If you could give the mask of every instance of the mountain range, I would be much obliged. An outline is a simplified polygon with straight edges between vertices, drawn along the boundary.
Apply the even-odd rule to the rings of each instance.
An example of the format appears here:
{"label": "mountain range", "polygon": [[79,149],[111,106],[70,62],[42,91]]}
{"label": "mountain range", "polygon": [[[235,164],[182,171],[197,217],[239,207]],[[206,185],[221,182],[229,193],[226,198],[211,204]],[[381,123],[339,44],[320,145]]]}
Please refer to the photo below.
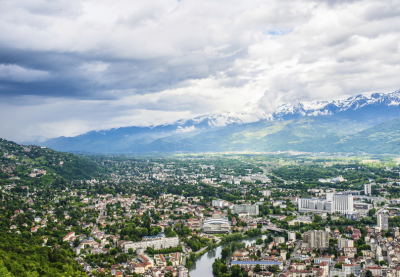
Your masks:
{"label": "mountain range", "polygon": [[132,126],[100,131],[93,131],[74,137],[60,137],[47,140],[42,145],[61,151],[81,151],[97,153],[128,153],[197,152],[212,151],[216,152],[231,151],[260,151],[267,152],[280,151],[335,152],[370,153],[381,154],[385,153],[400,154],[400,90],[388,94],[378,93],[370,95],[361,94],[344,100],[301,102],[295,105],[285,104],[277,107],[274,113],[267,113],[261,109],[256,109],[251,112],[243,113],[226,113],[206,115],[162,125],[145,127]]}

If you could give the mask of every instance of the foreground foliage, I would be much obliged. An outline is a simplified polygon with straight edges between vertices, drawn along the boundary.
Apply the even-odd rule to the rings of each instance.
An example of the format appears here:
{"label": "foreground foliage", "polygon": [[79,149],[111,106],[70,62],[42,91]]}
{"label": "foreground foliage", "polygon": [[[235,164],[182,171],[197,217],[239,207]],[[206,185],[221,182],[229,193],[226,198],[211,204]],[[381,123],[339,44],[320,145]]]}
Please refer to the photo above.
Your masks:
{"label": "foreground foliage", "polygon": [[4,276],[11,277],[16,276],[26,277],[47,276],[58,277],[87,276],[86,274],[81,272],[77,267],[77,265],[73,259],[69,257],[69,253],[63,249],[58,249],[34,245],[30,245],[28,241],[21,240],[21,239],[12,235],[2,232],[0,235],[0,276]]}

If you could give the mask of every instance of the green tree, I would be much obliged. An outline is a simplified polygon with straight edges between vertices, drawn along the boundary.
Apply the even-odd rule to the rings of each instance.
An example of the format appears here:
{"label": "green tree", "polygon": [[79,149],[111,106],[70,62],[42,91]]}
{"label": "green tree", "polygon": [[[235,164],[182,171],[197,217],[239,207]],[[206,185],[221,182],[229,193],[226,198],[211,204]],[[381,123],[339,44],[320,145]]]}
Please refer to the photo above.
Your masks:
{"label": "green tree", "polygon": [[80,243],[80,240],[77,238],[75,238],[74,242],[73,240],[73,245],[74,247],[78,247]]}
{"label": "green tree", "polygon": [[165,275],[165,277],[173,277],[173,275],[171,271],[168,271]]}
{"label": "green tree", "polygon": [[231,267],[231,271],[232,271],[231,277],[239,277],[239,274],[241,274],[241,270],[239,265],[235,265]]}
{"label": "green tree", "polygon": [[364,276],[369,277],[373,277],[373,275],[371,271],[369,270],[367,270],[366,273],[366,275]]}
{"label": "green tree", "polygon": [[314,218],[313,222],[316,223],[320,223],[322,221],[322,217],[319,215],[315,214],[314,217]]}
{"label": "green tree", "polygon": [[129,254],[133,254],[134,253],[133,248],[129,248],[128,251]]}
{"label": "green tree", "polygon": [[219,271],[222,273],[226,273],[228,270],[227,266],[225,265],[227,264],[221,263],[219,267]]}
{"label": "green tree", "polygon": [[258,264],[257,263],[254,269],[254,272],[260,272],[261,270],[261,266]]}
{"label": "green tree", "polygon": [[223,248],[221,252],[222,259],[226,259],[229,255],[231,251],[230,247],[228,246],[224,248]]}
{"label": "green tree", "polygon": [[2,261],[0,263],[0,276],[3,277],[12,277],[12,275],[4,265]]}

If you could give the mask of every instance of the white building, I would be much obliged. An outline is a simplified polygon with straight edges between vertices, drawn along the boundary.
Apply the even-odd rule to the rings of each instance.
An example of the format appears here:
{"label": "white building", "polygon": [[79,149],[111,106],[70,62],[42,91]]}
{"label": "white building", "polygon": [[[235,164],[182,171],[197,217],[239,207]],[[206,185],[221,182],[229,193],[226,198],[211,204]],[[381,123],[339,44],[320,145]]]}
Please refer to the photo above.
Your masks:
{"label": "white building", "polygon": [[340,249],[344,249],[346,247],[354,247],[354,242],[355,241],[344,238],[338,238],[338,246]]}
{"label": "white building", "polygon": [[187,277],[189,276],[188,269],[185,267],[181,265],[181,266],[178,267],[177,277]]}
{"label": "white building", "polygon": [[388,227],[388,214],[384,213],[380,213],[379,215],[378,213],[377,220],[377,226],[382,230],[386,230],[390,229]]}
{"label": "white building", "polygon": [[234,213],[248,212],[250,216],[258,215],[259,213],[259,206],[257,205],[253,205],[243,204],[241,205],[235,205],[234,208]]}
{"label": "white building", "polygon": [[333,208],[334,212],[340,212],[341,214],[345,214],[349,213],[353,211],[353,198],[352,194],[333,194]]}
{"label": "white building", "polygon": [[206,233],[225,233],[229,232],[230,228],[230,224],[227,218],[206,218],[203,224],[203,232]]}
{"label": "white building", "polygon": [[263,196],[268,197],[271,195],[271,191],[269,190],[263,190],[262,193]]}
{"label": "white building", "polygon": [[364,184],[364,191],[365,195],[371,195],[371,184]]}
{"label": "white building", "polygon": [[148,247],[150,247],[156,250],[159,249],[164,249],[172,247],[177,247],[179,244],[179,238],[177,237],[167,237],[162,233],[158,234],[160,235],[154,236],[147,236],[143,237],[142,241],[138,242],[131,242],[127,243],[124,245],[124,249],[125,253],[127,253],[129,249],[130,248],[132,248],[134,252],[135,251],[140,248],[145,249]]}
{"label": "white building", "polygon": [[342,194],[326,193],[326,199],[312,198],[300,198],[298,201],[298,208],[299,212],[309,212],[320,213],[325,212],[330,213],[339,212],[342,214],[347,214],[353,212],[354,207],[353,200],[353,194]]}
{"label": "white building", "polygon": [[288,234],[288,241],[293,240],[291,241],[296,241],[296,233],[292,231],[289,231]]}
{"label": "white building", "polygon": [[222,207],[220,208],[224,207],[224,200],[219,199],[217,200],[212,200],[212,206],[218,207]]}

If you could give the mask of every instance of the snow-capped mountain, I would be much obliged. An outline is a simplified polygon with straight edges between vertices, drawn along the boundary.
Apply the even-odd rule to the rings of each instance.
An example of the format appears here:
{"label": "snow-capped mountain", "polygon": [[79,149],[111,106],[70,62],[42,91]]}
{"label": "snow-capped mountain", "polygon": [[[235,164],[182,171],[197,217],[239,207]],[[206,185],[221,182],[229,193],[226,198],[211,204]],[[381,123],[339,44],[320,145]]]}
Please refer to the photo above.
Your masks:
{"label": "snow-capped mountain", "polygon": [[369,106],[389,106],[396,107],[400,105],[400,90],[387,94],[381,93],[377,93],[370,95],[360,94],[354,97],[351,97],[345,100],[320,101],[304,102],[297,104],[298,105],[284,104],[279,106],[273,115],[273,119],[277,119],[289,115],[313,116],[326,115],[331,115],[347,111],[354,111]]}
{"label": "snow-capped mountain", "polygon": [[400,90],[387,94],[381,93],[377,93],[370,95],[362,94],[343,100],[301,102],[295,105],[289,103],[281,105],[279,105],[274,113],[267,113],[261,109],[256,107],[250,112],[243,113],[229,112],[225,112],[218,114],[208,114],[189,119],[183,119],[163,125],[165,126],[175,125],[179,129],[183,126],[195,126],[190,130],[196,130],[196,126],[206,123],[209,127],[221,127],[233,124],[242,124],[256,122],[262,120],[283,120],[289,118],[305,116],[317,116],[332,115],[348,111],[354,111],[369,106],[379,106],[396,107],[400,105]]}
{"label": "snow-capped mountain", "polygon": [[[287,104],[278,106],[274,113],[268,113],[264,110],[256,107],[252,111],[243,113],[227,112],[215,114],[208,114],[188,119],[184,119],[162,125],[143,127],[131,126],[102,131],[94,131],[74,137],[62,137],[48,140],[42,145],[62,151],[117,152],[136,152],[217,151],[231,149],[238,149],[245,150],[249,149],[276,150],[292,149],[296,150],[307,149],[322,151],[329,145],[336,143],[337,138],[346,139],[344,136],[352,135],[356,132],[360,132],[386,122],[400,118],[400,90],[388,94],[378,93],[370,95],[359,95],[342,100],[302,102],[295,105]],[[310,145],[323,145],[323,140],[330,138],[322,148],[306,148]],[[399,133],[395,124],[384,125],[386,129],[395,128],[395,134]],[[304,126],[301,120],[297,120],[305,118],[308,123]]]}

